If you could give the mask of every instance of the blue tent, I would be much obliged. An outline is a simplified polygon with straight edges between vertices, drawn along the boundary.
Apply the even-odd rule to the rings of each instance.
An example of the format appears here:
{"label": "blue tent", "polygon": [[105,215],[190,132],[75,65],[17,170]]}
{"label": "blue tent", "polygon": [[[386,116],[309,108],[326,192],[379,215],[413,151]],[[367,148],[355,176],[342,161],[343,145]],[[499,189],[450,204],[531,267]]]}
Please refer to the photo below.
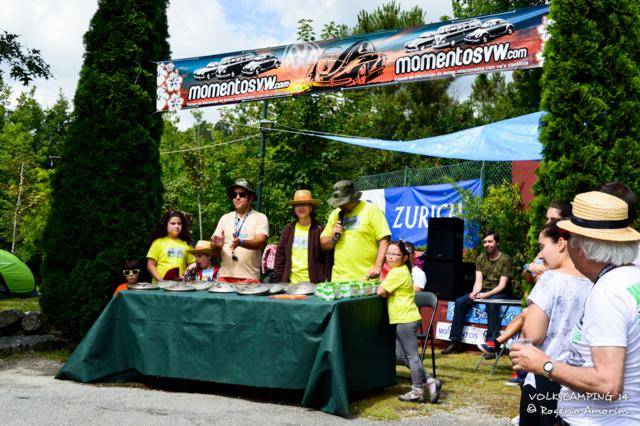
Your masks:
{"label": "blue tent", "polygon": [[540,119],[544,112],[537,112],[444,135],[408,141],[395,141],[365,138],[324,135],[316,135],[319,137],[355,145],[377,149],[403,152],[441,158],[450,158],[483,161],[511,161],[540,160],[542,156],[542,146],[538,140]]}

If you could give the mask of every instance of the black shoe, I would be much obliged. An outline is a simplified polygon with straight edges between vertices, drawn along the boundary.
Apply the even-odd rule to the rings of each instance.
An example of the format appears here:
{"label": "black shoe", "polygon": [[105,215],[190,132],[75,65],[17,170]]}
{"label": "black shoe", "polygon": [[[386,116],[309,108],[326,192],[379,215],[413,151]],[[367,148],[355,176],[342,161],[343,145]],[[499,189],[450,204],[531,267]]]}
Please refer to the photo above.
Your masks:
{"label": "black shoe", "polygon": [[463,351],[462,344],[458,342],[452,342],[448,347],[441,351],[441,355],[445,355],[457,353],[462,353]]}

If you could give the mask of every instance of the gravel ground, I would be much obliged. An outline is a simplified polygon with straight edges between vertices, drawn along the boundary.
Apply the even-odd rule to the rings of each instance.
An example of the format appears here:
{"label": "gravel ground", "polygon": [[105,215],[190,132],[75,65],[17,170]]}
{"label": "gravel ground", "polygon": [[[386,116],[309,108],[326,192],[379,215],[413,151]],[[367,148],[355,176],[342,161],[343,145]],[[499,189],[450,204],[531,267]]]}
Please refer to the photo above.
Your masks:
{"label": "gravel ground", "polygon": [[[81,384],[69,381],[54,380],[53,376],[61,366],[60,362],[42,358],[0,359],[0,423],[4,425],[66,425],[154,425],[245,424],[249,423],[290,425],[305,424],[383,424],[388,423],[360,418],[346,419],[301,407],[252,401],[244,399],[208,394],[168,392],[137,387],[105,386]],[[410,418],[394,423],[429,425],[472,424],[477,425],[510,425],[509,420],[483,415],[481,419],[473,408],[464,408],[451,413],[443,413],[421,418]]]}

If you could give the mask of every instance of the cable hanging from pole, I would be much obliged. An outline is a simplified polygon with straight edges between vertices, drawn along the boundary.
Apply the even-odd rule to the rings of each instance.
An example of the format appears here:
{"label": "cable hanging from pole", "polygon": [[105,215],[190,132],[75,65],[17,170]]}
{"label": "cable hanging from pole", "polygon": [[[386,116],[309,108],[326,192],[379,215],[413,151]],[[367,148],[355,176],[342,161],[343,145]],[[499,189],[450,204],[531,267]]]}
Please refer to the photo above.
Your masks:
{"label": "cable hanging from pole", "polygon": [[193,151],[209,148],[221,146],[239,142],[253,138],[259,137],[259,134],[255,134],[249,136],[233,140],[215,144],[208,145],[197,147],[187,148],[178,150],[166,151],[160,152],[160,155],[170,154],[177,153]]}

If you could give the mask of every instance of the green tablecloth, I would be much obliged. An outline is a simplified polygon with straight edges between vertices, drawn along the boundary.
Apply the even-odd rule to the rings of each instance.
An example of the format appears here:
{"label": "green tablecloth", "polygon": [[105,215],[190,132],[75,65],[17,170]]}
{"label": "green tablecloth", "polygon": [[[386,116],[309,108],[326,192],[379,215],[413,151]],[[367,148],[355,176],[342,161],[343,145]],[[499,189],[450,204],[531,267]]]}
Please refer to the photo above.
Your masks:
{"label": "green tablecloth", "polygon": [[305,389],[301,405],[344,416],[349,414],[349,392],[381,388],[395,384],[394,330],[388,324],[385,301],[375,296],[327,302],[314,296],[304,300],[278,300],[262,297],[202,292],[182,293],[152,290],[140,292],[129,291],[121,292],[109,304],[57,375],[58,379],[69,379],[82,382],[117,381],[135,374],[284,389]]}

